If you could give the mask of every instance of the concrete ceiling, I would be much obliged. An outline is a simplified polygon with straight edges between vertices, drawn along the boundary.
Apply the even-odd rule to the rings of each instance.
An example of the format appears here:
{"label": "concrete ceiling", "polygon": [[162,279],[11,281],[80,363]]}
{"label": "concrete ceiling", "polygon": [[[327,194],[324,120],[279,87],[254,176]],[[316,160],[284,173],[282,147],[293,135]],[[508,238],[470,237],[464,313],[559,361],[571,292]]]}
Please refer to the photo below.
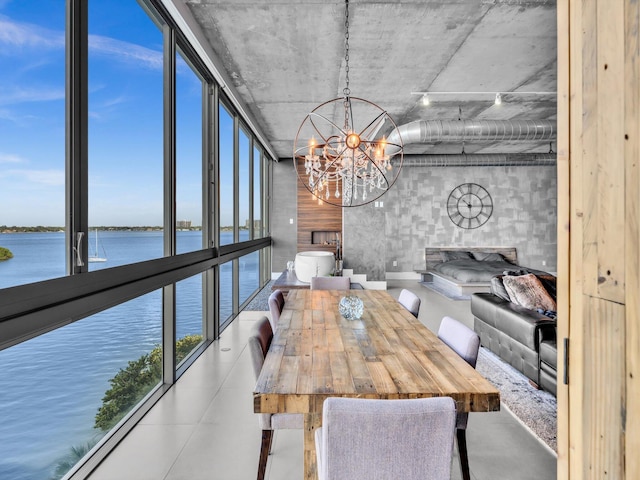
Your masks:
{"label": "concrete ceiling", "polygon": [[[350,44],[349,71],[351,95],[374,102],[387,111],[399,126],[417,120],[556,120],[556,95],[520,94],[516,92],[556,92],[556,0],[350,0]],[[258,125],[280,158],[290,158],[297,129],[308,113],[319,104],[342,95],[345,84],[345,31],[344,2],[303,0],[184,0],[187,6]],[[542,142],[521,141],[465,143],[465,153],[548,153],[550,148],[549,140]],[[463,147],[460,143],[439,142],[435,144],[413,144],[405,146],[405,154],[460,154]],[[430,106],[422,106],[422,97],[411,92],[489,92],[432,94]],[[502,105],[494,105],[495,92],[503,92]]]}

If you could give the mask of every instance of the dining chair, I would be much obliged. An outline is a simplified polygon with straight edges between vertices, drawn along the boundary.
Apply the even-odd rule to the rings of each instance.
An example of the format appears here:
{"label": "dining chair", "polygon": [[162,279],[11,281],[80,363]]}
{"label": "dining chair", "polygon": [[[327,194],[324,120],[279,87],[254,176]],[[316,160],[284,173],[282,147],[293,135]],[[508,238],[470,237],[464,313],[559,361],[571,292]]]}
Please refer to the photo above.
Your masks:
{"label": "dining chair", "polygon": [[[443,317],[437,336],[475,369],[480,345],[480,338],[474,331],[463,324],[459,321],[447,316]],[[456,436],[463,480],[470,480],[469,466],[466,442],[466,431],[468,420],[468,413],[457,413],[456,424]]]}
{"label": "dining chair", "polygon": [[399,296],[398,301],[411,313],[417,318],[418,317],[421,301],[421,300],[417,295],[410,291],[406,289],[402,289]]}
{"label": "dining chair", "polygon": [[275,290],[275,291],[271,293],[268,299],[268,302],[270,314],[270,320],[272,331],[276,330],[280,315],[284,307],[285,301],[283,293],[279,290]]}
{"label": "dining chair", "polygon": [[[262,429],[262,437],[257,478],[259,480],[264,480],[268,456],[270,454],[273,436],[273,430],[278,429],[302,429],[304,424],[303,416],[300,414],[279,414],[261,413],[259,417],[259,422]],[[248,345],[251,355],[256,382],[262,369],[266,355],[273,337],[273,332],[268,316],[263,316],[252,328],[248,341]]]}
{"label": "dining chair", "polygon": [[373,478],[381,480],[450,480],[456,410],[455,402],[449,397],[391,400],[330,397],[324,401],[322,424],[315,432],[315,442],[319,480],[368,480]]}
{"label": "dining chair", "polygon": [[350,277],[335,276],[333,277],[316,276],[311,278],[310,286],[311,290],[350,290]]}

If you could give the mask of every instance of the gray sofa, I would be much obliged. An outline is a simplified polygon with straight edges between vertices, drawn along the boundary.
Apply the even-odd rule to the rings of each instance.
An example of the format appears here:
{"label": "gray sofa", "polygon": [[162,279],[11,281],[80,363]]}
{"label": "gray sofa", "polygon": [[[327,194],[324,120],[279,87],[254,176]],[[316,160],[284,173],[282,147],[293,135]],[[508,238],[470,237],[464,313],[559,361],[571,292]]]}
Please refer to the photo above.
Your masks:
{"label": "gray sofa", "polygon": [[474,329],[481,339],[481,344],[529,378],[535,385],[556,394],[556,359],[557,355],[556,340],[556,320],[538,312],[513,303],[496,294],[494,287],[496,283],[492,281],[492,293],[474,293],[471,298],[471,310],[474,317]]}

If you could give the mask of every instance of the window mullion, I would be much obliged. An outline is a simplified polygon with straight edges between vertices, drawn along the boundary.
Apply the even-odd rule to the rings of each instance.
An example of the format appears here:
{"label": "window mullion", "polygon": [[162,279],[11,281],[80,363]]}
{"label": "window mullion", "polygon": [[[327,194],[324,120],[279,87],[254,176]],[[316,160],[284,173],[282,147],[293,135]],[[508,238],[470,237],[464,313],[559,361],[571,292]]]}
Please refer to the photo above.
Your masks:
{"label": "window mullion", "polygon": [[[163,28],[164,47],[164,188],[164,256],[174,256],[176,252],[176,112],[176,78],[175,74],[176,60],[176,54],[175,31],[166,24]],[[163,383],[172,385],[176,379],[176,373],[175,369],[176,361],[175,347],[176,341],[176,316],[175,283],[163,287]]]}
{"label": "window mullion", "polygon": [[65,198],[66,256],[67,274],[76,274],[88,271],[88,142],[88,11],[87,2],[82,0],[69,0],[67,4],[67,31],[66,54],[67,58],[66,87],[66,165]]}

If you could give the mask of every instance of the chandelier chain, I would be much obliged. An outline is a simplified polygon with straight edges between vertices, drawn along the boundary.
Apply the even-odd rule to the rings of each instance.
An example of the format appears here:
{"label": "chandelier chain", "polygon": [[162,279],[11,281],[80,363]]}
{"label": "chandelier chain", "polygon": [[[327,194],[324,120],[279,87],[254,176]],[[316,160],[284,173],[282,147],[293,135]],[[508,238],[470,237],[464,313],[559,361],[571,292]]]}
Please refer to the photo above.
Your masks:
{"label": "chandelier chain", "polygon": [[349,4],[348,0],[345,0],[345,88],[343,89],[344,101],[345,118],[344,123],[344,127],[345,131],[349,131],[350,122],[349,121],[349,98],[350,94],[349,81]]}
{"label": "chandelier chain", "polygon": [[348,0],[345,0],[345,62],[346,82],[346,86],[343,92],[346,96],[350,96],[349,81],[349,4]]}

